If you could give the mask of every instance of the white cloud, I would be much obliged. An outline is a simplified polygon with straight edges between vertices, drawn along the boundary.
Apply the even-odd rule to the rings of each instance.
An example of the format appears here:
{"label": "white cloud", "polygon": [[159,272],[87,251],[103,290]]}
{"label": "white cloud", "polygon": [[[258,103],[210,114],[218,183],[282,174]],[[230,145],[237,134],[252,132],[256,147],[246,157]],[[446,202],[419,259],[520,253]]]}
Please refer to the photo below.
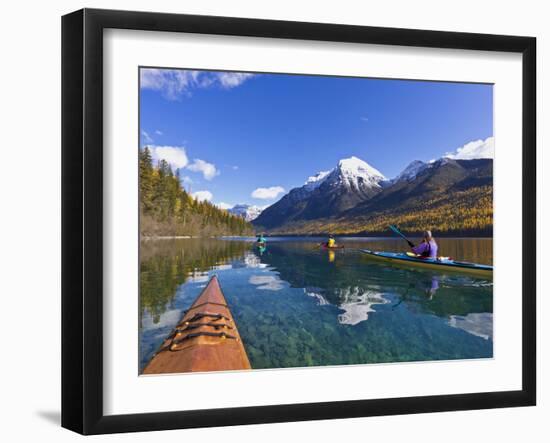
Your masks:
{"label": "white cloud", "polygon": [[155,134],[159,135],[160,136],[164,135],[163,134],[163,132],[157,129],[156,131],[155,129]]}
{"label": "white cloud", "polygon": [[141,134],[145,143],[153,143],[154,141],[150,136],[145,130],[141,130]]}
{"label": "white cloud", "polygon": [[280,186],[271,186],[273,187],[265,188],[258,188],[251,193],[252,198],[263,199],[274,199],[280,194],[285,192],[284,188]]}
{"label": "white cloud", "polygon": [[[195,159],[190,163],[184,146],[168,146],[148,145],[154,162],[158,162],[160,160],[165,160],[171,165],[173,169],[186,169],[190,171],[201,173],[206,180],[211,180],[220,173],[215,165],[200,159]],[[181,180],[184,182],[191,183],[194,181],[188,176],[184,176]]]}
{"label": "white cloud", "polygon": [[253,76],[253,74],[245,73],[238,73],[223,72],[219,73],[216,73],[218,80],[222,87],[228,89],[233,88],[239,86],[247,80]]}
{"label": "white cloud", "polygon": [[145,68],[140,70],[140,85],[142,89],[147,89],[159,91],[163,94],[165,98],[172,100],[176,100],[184,96],[190,96],[192,90],[216,87],[224,89],[230,89],[239,86],[255,74],[242,73],[201,71],[168,69],[159,69]]}
{"label": "white cloud", "polygon": [[201,172],[206,180],[212,180],[216,176],[221,173],[216,169],[215,165],[200,159],[194,159],[193,163],[187,166],[187,170],[188,169],[194,172]]}
{"label": "white cloud", "polygon": [[192,181],[191,177],[187,176],[184,176],[180,178],[180,180],[182,183],[186,183],[189,184],[193,183],[193,179]]}
{"label": "white cloud", "polygon": [[153,160],[158,161],[162,159],[166,161],[175,169],[184,168],[189,163],[188,158],[184,147],[180,146],[154,146],[149,146]]}
{"label": "white cloud", "polygon": [[459,148],[454,152],[449,152],[444,155],[445,158],[466,160],[473,159],[494,159],[494,154],[495,146],[494,137],[490,137],[485,140],[477,140],[470,142]]}
{"label": "white cloud", "polygon": [[224,202],[220,202],[215,205],[217,206],[221,209],[227,210],[232,208],[234,205],[229,204]]}
{"label": "white cloud", "polygon": [[231,167],[233,168],[232,169],[236,171],[237,170],[240,168],[236,165],[235,165]]}
{"label": "white cloud", "polygon": [[213,197],[213,195],[210,191],[204,190],[200,191],[198,191],[192,194],[192,195],[196,200],[201,201],[211,201]]}
{"label": "white cloud", "polygon": [[368,122],[369,118],[368,120],[368,117],[363,116],[359,119],[361,119],[361,121]]}
{"label": "white cloud", "polygon": [[140,74],[140,85],[142,89],[148,89],[161,91],[166,98],[174,100],[180,97],[188,88],[193,83],[193,79],[196,75],[195,71],[177,70],[147,69],[141,69]]}

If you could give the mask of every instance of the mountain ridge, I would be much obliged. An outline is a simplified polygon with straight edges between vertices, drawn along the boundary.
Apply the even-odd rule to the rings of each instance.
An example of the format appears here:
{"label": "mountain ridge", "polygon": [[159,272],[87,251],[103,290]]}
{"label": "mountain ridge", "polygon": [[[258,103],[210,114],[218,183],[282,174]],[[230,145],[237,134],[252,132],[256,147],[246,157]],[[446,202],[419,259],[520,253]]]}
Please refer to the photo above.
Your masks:
{"label": "mountain ridge", "polygon": [[[267,208],[253,221],[253,225],[265,229],[269,232],[288,234],[333,232],[363,233],[374,228],[379,229],[385,221],[384,214],[391,217],[398,217],[405,222],[415,220],[409,227],[436,226],[441,230],[489,232],[492,228],[492,158],[457,159],[444,156],[439,159],[428,162],[416,160],[407,165],[403,171],[390,181],[366,162],[356,157],[340,160],[335,168],[329,171],[323,171],[310,177],[303,186],[293,189],[274,204]],[[450,223],[445,225],[445,219],[435,215],[445,212]]]}
{"label": "mountain ridge", "polygon": [[336,167],[328,171],[323,171],[309,178],[303,186],[292,189],[277,202],[267,208],[254,220],[254,224],[269,229],[290,221],[303,220],[312,220],[333,215],[336,212],[341,212],[353,207],[365,199],[371,197],[382,189],[381,182],[388,180],[380,172],[362,160],[355,157],[350,157],[339,161]]}

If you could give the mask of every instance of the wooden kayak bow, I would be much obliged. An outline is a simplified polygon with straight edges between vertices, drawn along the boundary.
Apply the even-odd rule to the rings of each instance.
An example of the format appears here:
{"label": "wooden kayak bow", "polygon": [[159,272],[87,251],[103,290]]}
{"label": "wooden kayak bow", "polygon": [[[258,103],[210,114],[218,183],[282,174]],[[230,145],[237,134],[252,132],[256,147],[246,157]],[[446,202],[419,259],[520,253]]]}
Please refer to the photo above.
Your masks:
{"label": "wooden kayak bow", "polygon": [[252,369],[236,325],[221,289],[217,277],[213,276],[204,289],[183,317],[176,327],[164,341],[157,352],[144,369],[143,374],[154,374]]}

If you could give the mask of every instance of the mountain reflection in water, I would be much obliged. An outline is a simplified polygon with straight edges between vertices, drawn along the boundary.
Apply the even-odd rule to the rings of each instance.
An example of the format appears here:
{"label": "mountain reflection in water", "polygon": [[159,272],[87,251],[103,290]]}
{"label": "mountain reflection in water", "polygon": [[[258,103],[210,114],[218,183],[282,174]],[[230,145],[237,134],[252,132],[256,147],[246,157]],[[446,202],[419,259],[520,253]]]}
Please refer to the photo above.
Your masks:
{"label": "mountain reflection in water", "polygon": [[[493,357],[493,301],[491,280],[464,275],[445,275],[437,272],[395,267],[366,261],[357,250],[361,248],[399,250],[404,244],[386,239],[362,239],[346,240],[346,249],[334,251],[319,250],[317,239],[271,239],[266,249],[258,250],[250,241],[210,239],[144,241],[141,246],[140,291],[140,369],[145,365],[162,341],[200,292],[212,274],[217,275],[238,326],[253,368],[269,368]],[[486,263],[492,263],[492,241],[488,239],[445,239],[439,243],[445,254],[463,259]]]}
{"label": "mountain reflection in water", "polygon": [[389,300],[383,297],[381,293],[370,291],[365,291],[361,288],[355,287],[340,291],[339,297],[342,301],[339,308],[346,312],[338,315],[338,320],[340,324],[356,325],[361,322],[367,320],[369,312],[375,312],[373,305],[389,303]]}

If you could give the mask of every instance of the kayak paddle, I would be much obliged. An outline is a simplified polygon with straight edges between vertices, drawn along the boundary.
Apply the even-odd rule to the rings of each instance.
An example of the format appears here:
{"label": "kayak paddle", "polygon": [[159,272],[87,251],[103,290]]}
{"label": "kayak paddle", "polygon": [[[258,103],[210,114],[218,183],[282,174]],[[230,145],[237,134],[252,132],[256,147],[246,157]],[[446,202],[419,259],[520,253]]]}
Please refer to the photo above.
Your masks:
{"label": "kayak paddle", "polygon": [[400,232],[398,228],[394,225],[389,225],[389,228],[395,233],[404,239],[409,245],[412,249],[415,246],[405,235]]}

